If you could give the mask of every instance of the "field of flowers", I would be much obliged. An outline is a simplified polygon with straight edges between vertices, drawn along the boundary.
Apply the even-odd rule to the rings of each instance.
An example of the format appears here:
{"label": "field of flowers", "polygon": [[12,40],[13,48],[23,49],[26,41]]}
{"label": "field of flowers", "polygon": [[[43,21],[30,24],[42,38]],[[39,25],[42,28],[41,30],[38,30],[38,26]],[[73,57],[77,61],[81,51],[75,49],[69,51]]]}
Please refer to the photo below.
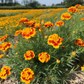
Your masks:
{"label": "field of flowers", "polygon": [[[36,9],[28,10],[30,9],[22,10],[0,10],[0,56],[0,63],[4,64],[0,71],[0,77],[1,79],[5,79],[8,77],[12,77],[16,79],[13,81],[18,81],[18,84],[38,84],[36,83],[43,84],[66,84],[66,80],[70,73],[74,72],[79,66],[75,67],[74,66],[74,62],[78,60],[79,61],[84,61],[84,17],[84,7],[78,4],[78,5],[73,6],[68,8],[50,9]],[[84,71],[84,65],[83,63],[81,67],[80,65],[82,71]]]}

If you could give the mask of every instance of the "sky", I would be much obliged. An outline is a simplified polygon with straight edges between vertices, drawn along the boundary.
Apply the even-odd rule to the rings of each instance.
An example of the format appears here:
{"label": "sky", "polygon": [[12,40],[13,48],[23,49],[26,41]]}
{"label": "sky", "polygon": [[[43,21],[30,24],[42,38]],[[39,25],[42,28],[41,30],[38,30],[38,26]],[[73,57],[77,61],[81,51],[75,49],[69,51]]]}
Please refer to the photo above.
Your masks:
{"label": "sky", "polygon": [[[53,4],[57,4],[63,2],[63,0],[35,0],[37,1],[41,4],[46,4],[46,6],[49,6]],[[18,1],[21,5],[22,1],[22,0],[15,0]]]}

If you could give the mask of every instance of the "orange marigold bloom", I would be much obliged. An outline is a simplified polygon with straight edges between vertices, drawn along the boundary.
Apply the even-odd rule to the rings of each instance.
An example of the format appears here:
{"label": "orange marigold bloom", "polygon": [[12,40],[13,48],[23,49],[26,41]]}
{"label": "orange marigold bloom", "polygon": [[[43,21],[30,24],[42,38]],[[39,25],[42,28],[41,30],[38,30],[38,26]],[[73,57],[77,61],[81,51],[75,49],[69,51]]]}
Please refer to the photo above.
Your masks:
{"label": "orange marigold bloom", "polygon": [[54,26],[53,23],[52,23],[49,21],[45,23],[44,26],[45,27],[49,28],[47,27],[53,27]]}
{"label": "orange marigold bloom", "polygon": [[76,44],[74,45],[84,46],[84,44],[82,40],[83,39],[77,39],[74,43]]}
{"label": "orange marigold bloom", "polygon": [[84,17],[83,17],[80,19],[84,21]]}
{"label": "orange marigold bloom", "polygon": [[60,60],[57,59],[56,62],[59,63],[60,63]]}
{"label": "orange marigold bloom", "polygon": [[1,70],[0,74],[0,78],[5,79],[6,79],[7,75],[10,75],[11,74],[10,69],[11,71],[11,68],[7,66],[4,66]]}
{"label": "orange marigold bloom", "polygon": [[8,36],[8,34],[5,35],[1,37],[3,38],[0,38],[0,42],[1,41],[5,40]]}
{"label": "orange marigold bloom", "polygon": [[77,8],[79,8],[83,5],[78,4],[74,6]]}
{"label": "orange marigold bloom", "polygon": [[4,55],[5,57],[5,54],[1,54],[0,57],[1,59]]}
{"label": "orange marigold bloom", "polygon": [[6,43],[8,42],[3,42],[0,46],[0,50],[5,51],[7,51],[8,48],[12,47],[12,46],[10,42]]}
{"label": "orange marigold bloom", "polygon": [[25,24],[28,26],[30,26],[34,27],[35,23],[34,21],[29,21]]}
{"label": "orange marigold bloom", "polygon": [[44,24],[46,22],[43,20],[42,19],[41,24]]}
{"label": "orange marigold bloom", "polygon": [[24,23],[30,21],[26,18],[21,18],[19,22],[20,23]]}
{"label": "orange marigold bloom", "polygon": [[29,84],[32,80],[33,82],[33,80],[35,76],[34,77],[34,72],[29,68],[25,69],[27,68],[23,69],[23,71],[21,73],[21,77],[20,77],[22,82],[25,82],[25,84]]}
{"label": "orange marigold bloom", "polygon": [[53,18],[55,19],[59,18],[57,17]]}
{"label": "orange marigold bloom", "polygon": [[49,77],[47,80],[48,81],[50,81]]}
{"label": "orange marigold bloom", "polygon": [[38,57],[39,61],[43,63],[46,62],[48,62],[50,60],[50,56],[51,55],[47,54],[47,52],[43,52],[39,54]]}
{"label": "orange marigold bloom", "polygon": [[15,36],[17,36],[22,33],[22,32],[21,28],[20,30],[17,30],[14,35]]}
{"label": "orange marigold bloom", "polygon": [[68,11],[73,13],[77,11],[77,9],[76,8],[72,6],[73,7],[69,7],[68,10]]}
{"label": "orange marigold bloom", "polygon": [[25,60],[30,60],[35,57],[35,55],[33,51],[31,50],[29,50],[24,54]]}
{"label": "orange marigold bloom", "polygon": [[68,35],[66,36],[70,37],[70,35]]}
{"label": "orange marigold bloom", "polygon": [[61,19],[64,20],[64,19],[67,20],[71,19],[72,15],[71,17],[71,13],[70,15],[67,11],[65,14],[64,12],[61,16]]}
{"label": "orange marigold bloom", "polygon": [[76,54],[74,50],[72,53],[75,57],[76,55]]}
{"label": "orange marigold bloom", "polygon": [[65,24],[64,23],[63,21],[56,21],[58,22],[54,24],[57,25],[59,27]]}
{"label": "orange marigold bloom", "polygon": [[74,30],[73,33],[76,33]]}
{"label": "orange marigold bloom", "polygon": [[34,28],[38,28],[38,30],[41,26],[41,24],[37,23],[35,23]]}
{"label": "orange marigold bloom", "polygon": [[62,48],[65,48],[65,46],[62,46]]}
{"label": "orange marigold bloom", "polygon": [[63,43],[61,41],[65,40],[63,39],[56,34],[52,34],[54,35],[50,35],[48,39],[48,43],[47,41],[48,44],[53,46],[55,48],[59,48],[59,44],[60,45]]}
{"label": "orange marigold bloom", "polygon": [[24,39],[30,39],[28,38],[34,37],[34,36],[36,33],[35,28],[29,27],[31,28],[26,27],[26,28],[22,30],[22,36],[26,38]]}

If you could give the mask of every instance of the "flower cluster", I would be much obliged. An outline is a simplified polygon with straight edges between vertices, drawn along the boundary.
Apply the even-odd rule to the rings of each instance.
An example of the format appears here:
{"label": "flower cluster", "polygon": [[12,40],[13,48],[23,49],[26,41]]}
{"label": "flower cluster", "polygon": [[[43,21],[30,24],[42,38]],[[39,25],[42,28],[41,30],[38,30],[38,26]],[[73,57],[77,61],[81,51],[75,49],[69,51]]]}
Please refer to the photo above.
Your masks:
{"label": "flower cluster", "polygon": [[58,22],[54,24],[57,25],[59,27],[65,24],[64,23],[63,21],[56,21]]}
{"label": "flower cluster", "polygon": [[53,46],[55,48],[59,48],[59,44],[60,45],[63,43],[61,41],[65,40],[63,39],[62,38],[57,35],[59,34],[52,34],[54,35],[50,35],[48,39],[48,44]]}
{"label": "flower cluster", "polygon": [[22,72],[21,73],[21,77],[20,77],[23,83],[24,82],[26,83],[24,84],[28,84],[34,79],[35,75],[34,77],[34,72],[29,68],[25,69],[24,68]]}
{"label": "flower cluster", "polygon": [[52,24],[49,20],[48,22],[44,23],[44,27],[48,27],[46,28],[50,27],[53,27],[54,26],[53,23]]}
{"label": "flower cluster", "polygon": [[39,53],[38,58],[40,62],[45,63],[43,62],[48,62],[50,59],[50,55],[46,52],[41,52],[43,53]]}
{"label": "flower cluster", "polygon": [[4,66],[1,70],[0,74],[0,78],[5,79],[6,79],[7,75],[10,75],[11,74],[10,69],[11,71],[11,68],[7,66]]}
{"label": "flower cluster", "polygon": [[74,43],[76,44],[74,45],[84,46],[84,44],[82,40],[83,39],[77,39]]}
{"label": "flower cluster", "polygon": [[41,26],[41,24],[37,23],[35,23],[34,28],[38,28],[38,30]]}
{"label": "flower cluster", "polygon": [[29,50],[24,54],[25,60],[30,60],[35,57],[35,55],[33,51],[31,50]]}
{"label": "flower cluster", "polygon": [[12,44],[10,42],[6,43],[8,42],[3,42],[0,46],[0,50],[5,51],[7,51],[8,48],[12,47]]}
{"label": "flower cluster", "polygon": [[69,12],[73,13],[77,11],[77,9],[73,6],[71,7],[69,7],[68,10]]}
{"label": "flower cluster", "polygon": [[64,19],[67,20],[71,19],[72,15],[71,17],[71,13],[70,15],[67,11],[65,14],[64,12],[61,16],[61,19],[64,20]]}
{"label": "flower cluster", "polygon": [[8,36],[8,34],[5,35],[1,37],[3,38],[0,38],[0,42],[1,41],[5,40]]}
{"label": "flower cluster", "polygon": [[30,39],[28,38],[34,37],[34,36],[36,33],[35,28],[29,27],[31,28],[26,27],[26,28],[22,30],[22,36],[26,38],[24,39]]}
{"label": "flower cluster", "polygon": [[19,22],[20,23],[24,23],[30,21],[26,18],[21,18]]}

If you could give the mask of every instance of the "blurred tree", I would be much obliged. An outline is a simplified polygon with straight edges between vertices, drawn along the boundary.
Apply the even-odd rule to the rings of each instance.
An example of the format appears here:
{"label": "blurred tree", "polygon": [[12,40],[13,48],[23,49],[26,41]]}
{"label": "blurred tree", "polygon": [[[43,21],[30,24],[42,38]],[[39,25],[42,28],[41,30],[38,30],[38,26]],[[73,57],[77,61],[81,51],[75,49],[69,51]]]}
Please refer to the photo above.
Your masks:
{"label": "blurred tree", "polygon": [[68,7],[73,6],[77,4],[82,4],[83,0],[64,0],[65,5]]}

